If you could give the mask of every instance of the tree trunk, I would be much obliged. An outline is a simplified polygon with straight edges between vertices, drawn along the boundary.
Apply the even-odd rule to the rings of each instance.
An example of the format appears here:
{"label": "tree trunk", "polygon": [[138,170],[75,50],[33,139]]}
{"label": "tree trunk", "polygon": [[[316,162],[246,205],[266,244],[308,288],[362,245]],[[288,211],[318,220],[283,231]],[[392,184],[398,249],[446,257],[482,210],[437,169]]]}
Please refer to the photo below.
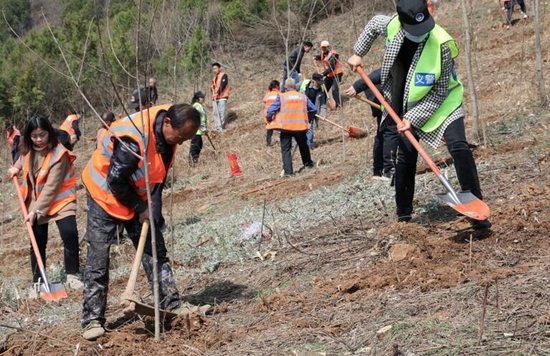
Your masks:
{"label": "tree trunk", "polygon": [[546,91],[543,73],[542,64],[542,59],[541,38],[540,33],[539,10],[539,6],[540,0],[533,0],[533,16],[534,20],[535,40],[535,61],[536,73],[539,89],[539,93],[541,102],[541,106],[549,106],[549,99]]}
{"label": "tree trunk", "polygon": [[[475,138],[479,143],[480,139],[480,133],[479,116],[476,92],[472,69],[471,48],[471,28],[468,14],[470,7],[469,0],[462,0],[463,26],[465,39],[464,43],[466,58],[466,64],[468,87],[470,95],[470,114],[473,118],[473,129],[476,136]],[[484,134],[483,136],[485,142]]]}

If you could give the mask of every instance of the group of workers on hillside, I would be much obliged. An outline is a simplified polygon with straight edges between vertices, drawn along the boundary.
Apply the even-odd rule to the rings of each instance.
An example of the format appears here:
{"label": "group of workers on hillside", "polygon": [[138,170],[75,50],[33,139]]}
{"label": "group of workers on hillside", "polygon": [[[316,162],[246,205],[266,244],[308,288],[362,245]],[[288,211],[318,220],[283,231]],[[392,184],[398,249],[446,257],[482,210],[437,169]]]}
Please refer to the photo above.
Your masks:
{"label": "group of workers on hillside", "polygon": [[[191,139],[190,157],[195,163],[202,146],[202,133],[206,133],[205,94],[199,91],[194,94],[191,104],[153,105],[152,89],[134,91],[129,107],[135,112],[116,121],[110,111],[102,114],[105,127],[97,135],[97,146],[83,171],[81,178],[86,190],[87,219],[86,228],[87,255],[83,282],[79,277],[79,250],[76,220],[76,179],[73,167],[75,155],[63,144],[48,118],[37,113],[27,122],[23,136],[12,126],[6,131],[15,164],[7,170],[11,179],[22,173],[22,193],[29,213],[26,218],[31,224],[38,243],[41,257],[45,261],[49,221],[56,222],[64,245],[64,260],[68,283],[71,288],[83,288],[82,337],[93,341],[104,334],[109,283],[110,246],[117,240],[118,226],[123,225],[132,243],[137,247],[141,228],[150,215],[147,196],[146,169],[153,203],[153,223],[156,229],[157,265],[161,308],[184,315],[194,312],[207,312],[211,306],[193,306],[182,301],[168,258],[162,231],[162,190],[178,146]],[[355,71],[380,34],[387,39],[386,51],[381,67],[369,76],[402,120],[398,126],[383,110],[372,111],[379,124],[375,147],[376,161],[374,173],[382,177],[394,177],[396,210],[398,222],[408,222],[412,218],[416,168],[418,153],[403,133],[408,130],[434,148],[440,146],[443,137],[453,159],[462,190],[470,191],[481,200],[482,195],[474,158],[466,140],[464,123],[463,88],[456,76],[454,60],[458,53],[455,42],[447,32],[435,23],[425,0],[398,0],[395,16],[376,15],[368,22],[353,48],[354,53],[346,62]],[[316,115],[326,115],[327,88],[322,88],[331,81],[333,96],[342,76],[342,62],[326,40],[322,42],[320,57],[324,70],[297,84],[303,54],[309,52],[313,46],[306,40],[285,63],[283,84],[273,79],[264,98],[267,134],[266,143],[270,147],[273,130],[280,131],[281,152],[285,177],[294,174],[292,162],[292,146],[294,140],[301,154],[303,168],[315,167],[310,152]],[[213,63],[212,98],[219,131],[224,131],[225,109],[229,92],[228,80],[219,63]],[[149,284],[153,288],[153,252],[149,229],[142,262]],[[78,139],[78,114],[61,125],[75,130],[68,132],[69,144],[73,145]],[[364,82],[358,81],[344,92],[352,97],[367,89]],[[473,229],[486,229],[491,227],[489,220],[471,220]],[[31,265],[34,283],[40,282],[37,264],[31,250]],[[142,158],[147,150],[148,162],[143,165]],[[366,94],[374,100],[370,89]]]}

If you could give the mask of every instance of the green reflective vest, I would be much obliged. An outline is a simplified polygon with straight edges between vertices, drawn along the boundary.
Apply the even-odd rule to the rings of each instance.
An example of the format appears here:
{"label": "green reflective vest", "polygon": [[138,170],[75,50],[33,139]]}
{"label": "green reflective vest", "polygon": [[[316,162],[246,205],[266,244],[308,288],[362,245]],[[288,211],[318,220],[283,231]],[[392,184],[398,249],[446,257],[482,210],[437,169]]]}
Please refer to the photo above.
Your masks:
{"label": "green reflective vest", "polygon": [[[444,43],[450,48],[451,52],[452,58],[456,58],[459,52],[455,42],[451,36],[442,28],[437,23],[430,33],[414,70],[413,75],[409,84],[409,91],[405,111],[412,109],[419,101],[427,95],[439,78],[441,74],[441,47]],[[436,130],[444,121],[453,112],[462,104],[464,88],[462,84],[457,78],[455,70],[453,65],[451,71],[448,96],[439,108],[420,129],[425,132],[430,132]],[[387,24],[387,44],[389,44],[402,27],[397,15]]]}
{"label": "green reflective vest", "polygon": [[310,79],[306,79],[304,80],[303,80],[300,86],[299,91],[300,93],[305,94],[306,91],[311,81]]}
{"label": "green reflective vest", "polygon": [[[206,114],[205,110],[203,106],[200,102],[196,102],[191,105],[200,113],[200,127],[206,127]],[[197,131],[196,135],[202,135],[203,133],[203,131],[199,128]]]}

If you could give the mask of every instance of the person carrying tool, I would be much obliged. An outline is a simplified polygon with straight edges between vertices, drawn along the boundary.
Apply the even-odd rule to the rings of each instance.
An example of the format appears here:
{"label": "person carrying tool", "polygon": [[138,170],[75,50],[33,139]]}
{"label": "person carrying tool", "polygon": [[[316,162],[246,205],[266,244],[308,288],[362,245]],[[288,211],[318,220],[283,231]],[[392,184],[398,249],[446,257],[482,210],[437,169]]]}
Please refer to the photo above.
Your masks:
{"label": "person carrying tool", "polygon": [[104,122],[103,124],[102,122],[102,127],[98,130],[96,138],[97,147],[100,147],[100,144],[103,138],[107,135],[109,135],[109,131],[108,129],[115,120],[115,114],[109,111],[104,111],[101,115],[101,117]]}
{"label": "person carrying tool", "polygon": [[[304,54],[309,53],[313,47],[313,43],[309,41],[305,41],[300,45],[296,46],[291,52],[288,57],[283,64],[283,79],[282,83],[284,84],[287,78],[292,78],[296,83],[300,82],[301,64]],[[285,87],[281,88],[281,92],[284,92],[284,88]]]}
{"label": "person carrying tool", "polygon": [[292,78],[288,78],[285,82],[285,93],[279,93],[277,97],[267,110],[266,119],[268,123],[267,129],[272,129],[280,131],[280,140],[284,174],[285,178],[293,175],[292,152],[292,138],[294,138],[299,148],[304,167],[313,168],[315,163],[311,160],[310,150],[307,144],[308,114],[317,114],[317,109],[311,101],[304,95],[296,91],[296,84]]}
{"label": "person carrying tool", "polygon": [[[275,101],[279,94],[280,83],[276,80],[272,80],[268,88],[268,92],[263,96],[264,110],[263,114],[264,118],[264,122],[267,126],[268,122],[266,118],[267,111],[271,104]],[[272,147],[272,143],[273,129],[266,128],[266,153],[271,154]]]}
{"label": "person carrying tool", "polygon": [[199,156],[203,146],[202,134],[208,132],[206,125],[207,125],[206,118],[206,112],[203,105],[205,101],[205,94],[201,91],[199,91],[194,94],[191,104],[200,114],[200,127],[191,141],[190,146],[189,154],[190,160],[191,165],[193,166],[198,163]]}
{"label": "person carrying tool", "polygon": [[[104,138],[101,149],[96,150],[82,173],[82,179],[87,191],[87,204],[88,208],[86,240],[87,244],[87,260],[84,278],[85,282],[82,321],[84,339],[92,340],[104,334],[105,316],[109,278],[109,253],[111,245],[116,239],[116,228],[119,223],[123,224],[135,247],[137,247],[142,223],[149,218],[146,189],[145,167],[141,159],[147,150],[149,181],[153,192],[164,182],[175,157],[177,146],[194,136],[200,125],[200,113],[189,104],[178,104],[170,106],[164,105],[157,106],[117,121],[111,125],[111,130],[122,142],[111,136]],[[197,310],[183,303],[179,294],[168,258],[162,231],[156,226],[156,236],[160,305],[162,309],[185,315]],[[153,258],[150,231],[145,246],[142,263],[151,288],[153,288]],[[142,118],[143,120],[145,140],[142,136]]]}
{"label": "person carrying tool", "polygon": [[[325,117],[327,113],[327,99],[326,94],[322,87],[324,83],[322,74],[314,73],[311,79],[307,79],[301,82],[299,92],[305,95],[316,107],[320,116]],[[311,114],[308,114],[308,130],[306,135],[307,139],[307,143],[311,151],[314,149],[314,145],[313,141],[314,137],[314,128],[313,130],[314,122],[318,126],[318,120],[315,115],[315,113]]]}
{"label": "person carrying tool", "polygon": [[229,83],[227,74],[221,70],[221,64],[215,61],[212,65],[212,69],[214,76],[212,82],[211,89],[213,104],[213,116],[215,127],[218,132],[225,132],[225,124],[227,104],[229,96]]}
{"label": "person carrying tool", "polygon": [[[391,121],[383,128],[380,127],[380,122],[382,118],[382,111],[378,108],[371,106],[372,116],[377,120],[377,132],[374,138],[373,151],[373,179],[390,179],[393,177],[396,155],[398,140],[398,136],[395,123]],[[362,79],[358,79],[352,86],[345,91],[346,95],[353,97],[362,92],[364,92],[367,99],[380,106],[380,103],[373,93]],[[369,77],[379,90],[382,90],[381,81],[381,68],[370,72]]]}
{"label": "person carrying tool", "polygon": [[[453,39],[444,29],[437,25],[428,10],[426,0],[397,0],[397,15],[390,17],[382,15],[374,16],[367,24],[354,46],[354,54],[347,60],[353,71],[362,65],[362,57],[367,54],[378,35],[385,35],[387,39],[386,50],[382,67],[382,93],[395,111],[403,119],[401,124],[397,126],[397,132],[402,133],[408,130],[434,148],[438,147],[443,137],[454,162],[457,174],[462,190],[468,191],[481,200],[482,195],[476,165],[465,134],[462,84],[458,81],[454,67],[454,59],[458,54],[458,50]],[[398,142],[395,176],[396,201],[398,221],[407,222],[411,220],[418,152],[406,137],[400,136]],[[488,220],[470,220],[473,229],[484,229],[492,227]],[[390,120],[386,110],[382,117],[381,126],[385,127]],[[408,82],[407,73],[412,74]]]}
{"label": "person carrying tool", "polygon": [[151,77],[149,80],[149,85],[147,88],[147,92],[149,100],[152,106],[156,105],[158,98],[157,81],[155,78]]}
{"label": "person carrying tool", "polygon": [[321,53],[313,58],[314,62],[321,61],[323,65],[324,71],[321,73],[324,78],[325,86],[327,93],[332,89],[332,96],[336,103],[336,107],[341,106],[341,98],[339,92],[339,88],[343,75],[343,68],[338,54],[331,46],[328,40],[323,40],[321,43]]}
{"label": "person carrying tool", "polygon": [[67,116],[67,117],[59,128],[56,132],[59,140],[68,150],[73,151],[74,146],[81,136],[81,132],[79,128],[79,122],[81,118],[81,114],[71,114]]}
{"label": "person carrying tool", "polygon": [[12,163],[15,163],[19,157],[19,152],[21,148],[22,144],[21,135],[20,131],[12,125],[9,121],[5,123],[6,135],[6,139],[11,153],[12,159]]}
{"label": "person carrying tool", "polygon": [[[66,285],[72,289],[82,289],[83,284],[79,276],[79,252],[78,233],[76,219],[76,179],[73,169],[73,162],[77,157],[60,143],[55,134],[54,129],[47,117],[36,113],[28,122],[25,128],[20,158],[8,170],[8,176],[12,178],[22,172],[22,195],[28,212],[27,219],[31,224],[42,260],[46,264],[46,250],[48,239],[48,226],[50,221],[55,222],[64,245],[64,264],[67,277]],[[30,297],[35,297],[38,291],[34,287],[39,283],[40,275],[36,257],[31,247],[31,268],[33,275],[33,287],[29,293]]]}
{"label": "person carrying tool", "polygon": [[507,28],[509,29],[512,24],[512,18],[513,12],[515,5],[519,5],[524,19],[528,18],[526,5],[524,1],[525,0],[499,0],[499,4],[506,13],[506,20]]}

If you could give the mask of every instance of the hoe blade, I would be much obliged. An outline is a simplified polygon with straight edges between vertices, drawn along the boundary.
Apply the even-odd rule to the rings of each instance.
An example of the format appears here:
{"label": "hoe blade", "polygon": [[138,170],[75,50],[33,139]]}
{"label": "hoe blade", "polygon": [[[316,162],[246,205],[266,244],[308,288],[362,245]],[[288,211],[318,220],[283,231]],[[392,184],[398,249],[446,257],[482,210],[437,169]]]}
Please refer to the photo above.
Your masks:
{"label": "hoe blade", "polygon": [[43,283],[40,286],[40,297],[45,300],[52,301],[63,299],[68,297],[67,293],[63,284],[59,283],[51,283],[47,284]]}
{"label": "hoe blade", "polygon": [[490,214],[490,210],[488,206],[481,200],[475,196],[470,192],[453,193],[453,195],[449,192],[445,194],[439,194],[437,195],[440,200],[455,210],[464,215],[473,219],[478,220],[484,220],[488,218]]}

